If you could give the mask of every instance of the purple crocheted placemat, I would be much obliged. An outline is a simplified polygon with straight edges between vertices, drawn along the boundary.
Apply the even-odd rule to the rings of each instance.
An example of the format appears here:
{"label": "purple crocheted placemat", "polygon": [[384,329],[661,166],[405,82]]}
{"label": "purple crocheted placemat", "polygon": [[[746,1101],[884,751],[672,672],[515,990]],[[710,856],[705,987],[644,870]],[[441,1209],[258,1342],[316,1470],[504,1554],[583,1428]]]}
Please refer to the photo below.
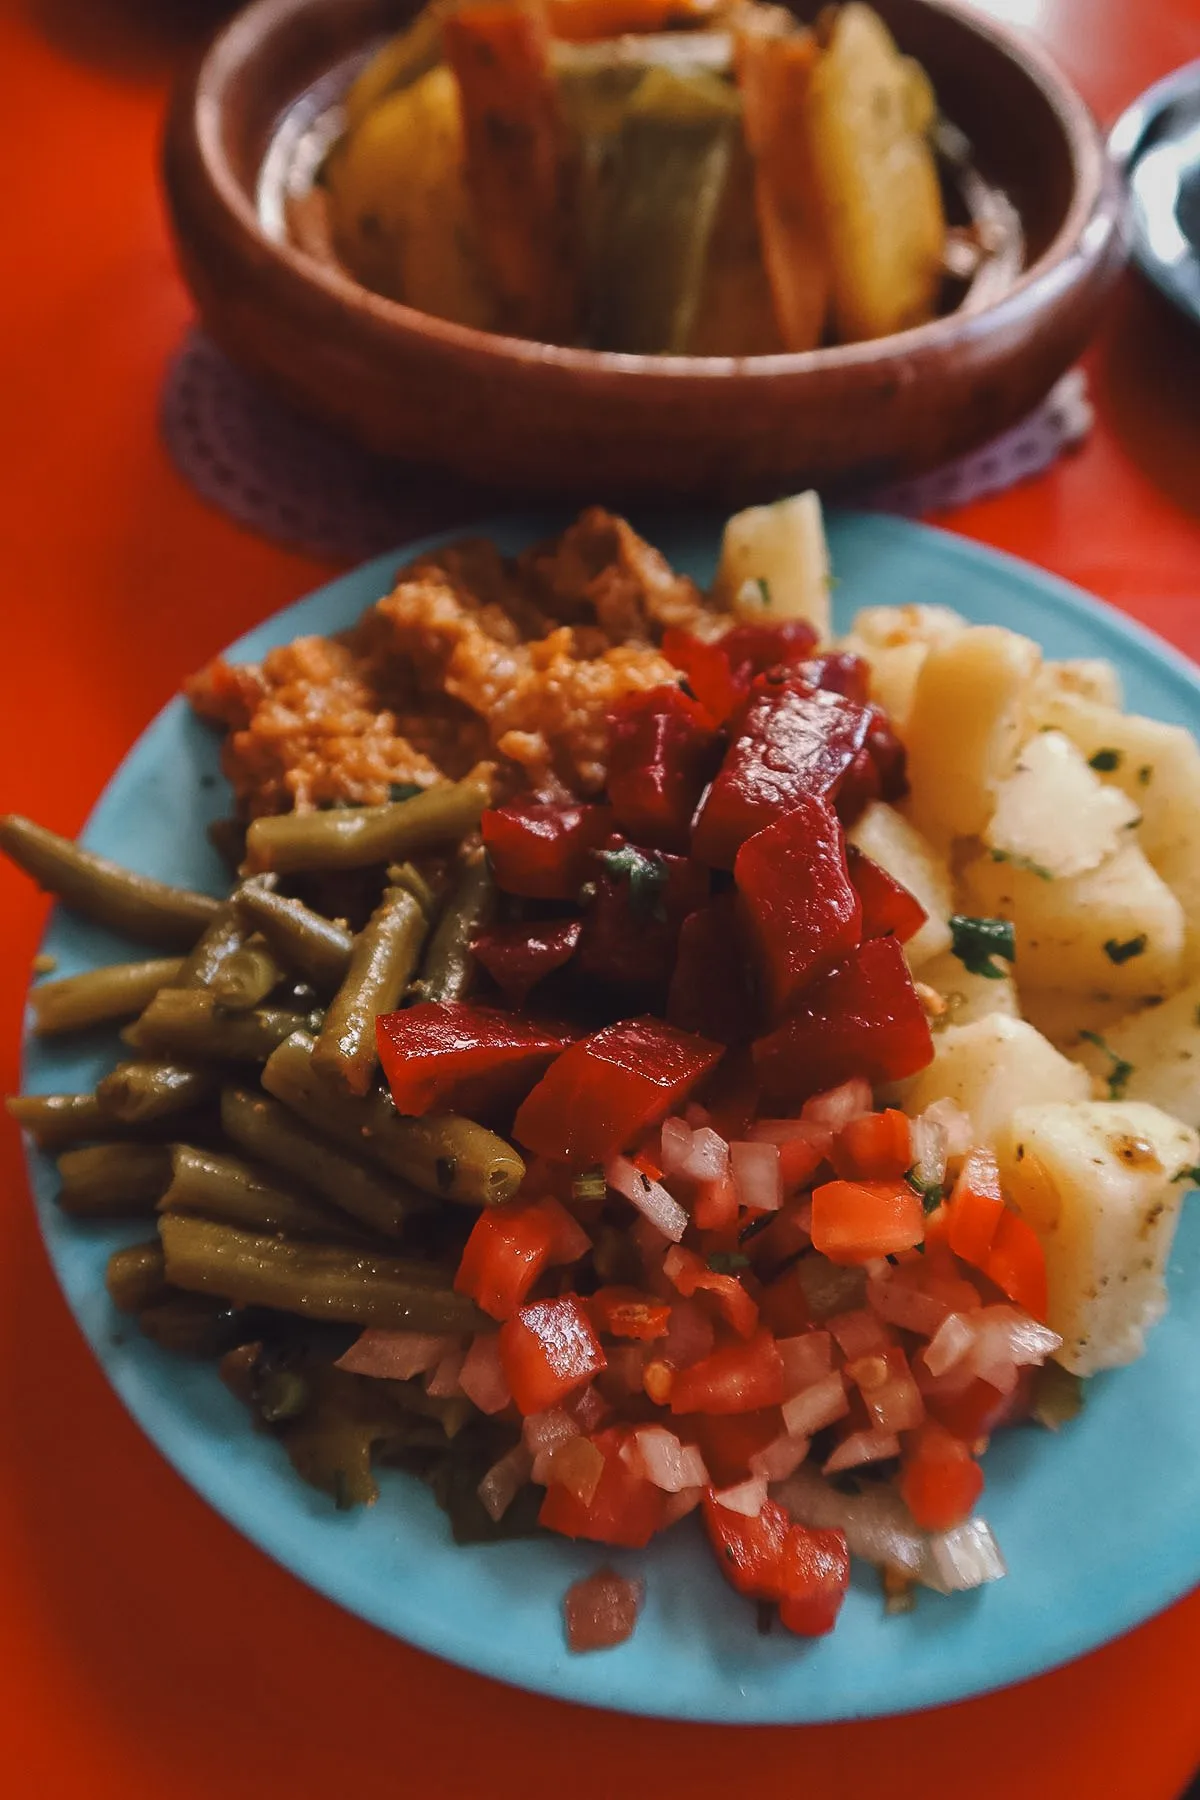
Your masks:
{"label": "purple crocheted placemat", "polygon": [[[197,330],[189,335],[169,367],[162,399],[161,422],[165,445],[179,473],[202,498],[257,535],[327,560],[354,563],[383,552],[411,536],[455,523],[471,515],[470,498],[461,485],[363,450],[326,427],[303,417],[237,368],[210,340]],[[1093,418],[1082,373],[1073,369],[1026,420],[981,449],[916,479],[863,490],[852,498],[862,506],[917,517],[947,511],[1037,475],[1087,435]]]}

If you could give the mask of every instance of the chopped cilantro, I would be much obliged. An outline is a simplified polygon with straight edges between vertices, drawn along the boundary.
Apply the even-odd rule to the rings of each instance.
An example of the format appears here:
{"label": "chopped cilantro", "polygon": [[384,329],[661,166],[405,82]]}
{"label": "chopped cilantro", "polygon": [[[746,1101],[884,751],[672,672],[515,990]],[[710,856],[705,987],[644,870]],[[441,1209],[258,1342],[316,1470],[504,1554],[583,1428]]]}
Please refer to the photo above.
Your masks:
{"label": "chopped cilantro", "polygon": [[1134,1072],[1134,1065],[1111,1050],[1101,1035],[1091,1031],[1085,1030],[1080,1033],[1081,1038],[1097,1047],[1110,1059],[1111,1067],[1107,1078],[1110,1099],[1116,1100],[1123,1097],[1129,1080]]}
{"label": "chopped cilantro", "polygon": [[1000,849],[992,848],[991,853],[992,862],[1009,864],[1047,881],[1054,880],[1053,873],[1043,865],[1024,855]]}
{"label": "chopped cilantro", "polygon": [[389,800],[393,803],[400,803],[417,797],[424,791],[419,784],[411,782],[391,784],[389,788]]}
{"label": "chopped cilantro", "polygon": [[1200,1189],[1200,1164],[1182,1170],[1172,1179],[1174,1183],[1186,1182]]}
{"label": "chopped cilantro", "polygon": [[708,1267],[712,1272],[723,1275],[735,1274],[738,1270],[751,1266],[749,1257],[739,1252],[715,1251],[708,1256]]}
{"label": "chopped cilantro", "polygon": [[997,955],[1012,963],[1016,957],[1014,926],[1011,921],[998,918],[984,918],[953,914],[949,921],[952,937],[952,951],[969,973],[990,979],[1003,979],[1006,971],[993,960]]}
{"label": "chopped cilantro", "polygon": [[630,909],[635,917],[665,919],[663,891],[669,879],[668,865],[658,852],[644,852],[629,844],[617,849],[597,852],[597,857],[611,878],[619,882],[624,878],[629,883]]}
{"label": "chopped cilantro", "polygon": [[761,603],[764,608],[771,608],[772,600],[769,582],[765,578],[759,577],[755,579],[755,584],[758,588],[761,598]]}
{"label": "chopped cilantro", "polygon": [[1142,954],[1147,949],[1148,937],[1143,933],[1123,942],[1115,939],[1106,940],[1103,947],[1111,962],[1120,965]]}
{"label": "chopped cilantro", "polygon": [[1115,771],[1120,765],[1122,758],[1122,754],[1118,749],[1110,748],[1101,748],[1088,760],[1092,769],[1102,773],[1109,773]]}
{"label": "chopped cilantro", "polygon": [[943,1182],[923,1181],[916,1173],[915,1168],[910,1168],[905,1174],[905,1181],[921,1199],[926,1214],[933,1213],[942,1202],[944,1195]]}

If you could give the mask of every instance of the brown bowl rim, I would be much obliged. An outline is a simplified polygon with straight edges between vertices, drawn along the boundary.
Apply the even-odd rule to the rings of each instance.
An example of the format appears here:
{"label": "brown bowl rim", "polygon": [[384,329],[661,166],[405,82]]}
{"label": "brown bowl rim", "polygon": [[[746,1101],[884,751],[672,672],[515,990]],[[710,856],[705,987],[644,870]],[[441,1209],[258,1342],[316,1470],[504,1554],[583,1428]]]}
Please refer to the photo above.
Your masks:
{"label": "brown bowl rim", "polygon": [[215,36],[176,101],[187,113],[194,142],[215,194],[239,225],[284,276],[319,291],[412,342],[431,342],[469,357],[621,383],[654,380],[703,383],[733,377],[759,382],[903,360],[946,350],[1021,320],[1024,296],[1039,290],[1044,298],[1079,246],[1113,176],[1099,128],[1088,106],[1048,53],[1015,29],[980,14],[967,0],[918,0],[927,10],[951,17],[1019,66],[1038,88],[1063,129],[1072,165],[1073,191],[1063,222],[1043,252],[1001,296],[974,311],[959,310],[898,333],[850,344],[746,357],[647,355],[555,345],[457,324],[371,291],[342,270],[265,231],[256,206],[233,171],[221,145],[221,111],[229,83],[253,49],[276,32],[284,20],[312,5],[314,0],[250,0]]}

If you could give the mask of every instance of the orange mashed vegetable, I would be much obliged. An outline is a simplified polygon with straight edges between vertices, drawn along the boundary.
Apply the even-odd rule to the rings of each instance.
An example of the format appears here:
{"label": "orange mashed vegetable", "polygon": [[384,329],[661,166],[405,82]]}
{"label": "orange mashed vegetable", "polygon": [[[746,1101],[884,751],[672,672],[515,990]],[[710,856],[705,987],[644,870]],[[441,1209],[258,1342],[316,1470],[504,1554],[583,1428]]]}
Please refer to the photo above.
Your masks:
{"label": "orange mashed vegetable", "polygon": [[392,592],[368,609],[356,627],[337,638],[306,637],[271,650],[260,664],[232,665],[220,657],[187,682],[186,693],[196,712],[227,729],[222,761],[243,817],[340,804],[383,804],[396,786],[459,777],[486,756],[499,762],[501,784],[528,785],[548,795],[593,794],[604,788],[608,712],[621,695],[679,679],[656,645],[669,625],[712,636],[726,623],[710,612],[698,589],[618,517],[593,507],[556,539],[508,563],[488,541],[463,541],[418,559],[402,571]]}

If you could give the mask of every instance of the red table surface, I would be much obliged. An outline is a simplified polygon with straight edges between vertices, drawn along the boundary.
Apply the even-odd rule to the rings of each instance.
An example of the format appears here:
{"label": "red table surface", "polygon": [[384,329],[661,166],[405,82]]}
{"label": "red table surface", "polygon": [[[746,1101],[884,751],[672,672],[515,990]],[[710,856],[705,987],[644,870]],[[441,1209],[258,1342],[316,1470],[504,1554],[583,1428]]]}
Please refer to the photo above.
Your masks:
{"label": "red table surface", "polygon": [[[1067,1668],[998,1695],[919,1716],[824,1728],[727,1730],[618,1718],[541,1700],[460,1672],[388,1639],[315,1595],[242,1540],[168,1469],[108,1389],[60,1299],[37,1234],[15,1132],[4,1130],[0,1237],[0,1761],[6,1791],[39,1800],[190,1800],[403,1792],[441,1797],[639,1794],[665,1800],[750,1786],[835,1800],[880,1790],[895,1799],[1058,1800],[1170,1800],[1199,1760],[1200,1596],[1194,1595],[1122,1640]],[[166,461],[154,423],[164,364],[188,320],[188,301],[171,265],[153,168],[164,95],[173,65],[200,23],[201,0],[0,0],[0,92],[7,142],[0,322],[0,539],[6,652],[0,665],[4,809],[20,809],[68,833],[80,827],[110,771],[185,674],[232,637],[320,582],[327,570],[248,536],[196,500]],[[1200,625],[1194,603],[1200,559],[1200,339],[1131,279],[1115,303],[1088,365],[1099,422],[1086,447],[1035,483],[953,515],[952,528],[1031,559],[1105,596],[1196,656]],[[1041,34],[1105,120],[1166,70],[1200,53],[1197,0],[991,0],[991,10]],[[0,868],[6,936],[0,1011],[3,1089],[15,1088],[23,988],[46,908],[26,882]]]}

